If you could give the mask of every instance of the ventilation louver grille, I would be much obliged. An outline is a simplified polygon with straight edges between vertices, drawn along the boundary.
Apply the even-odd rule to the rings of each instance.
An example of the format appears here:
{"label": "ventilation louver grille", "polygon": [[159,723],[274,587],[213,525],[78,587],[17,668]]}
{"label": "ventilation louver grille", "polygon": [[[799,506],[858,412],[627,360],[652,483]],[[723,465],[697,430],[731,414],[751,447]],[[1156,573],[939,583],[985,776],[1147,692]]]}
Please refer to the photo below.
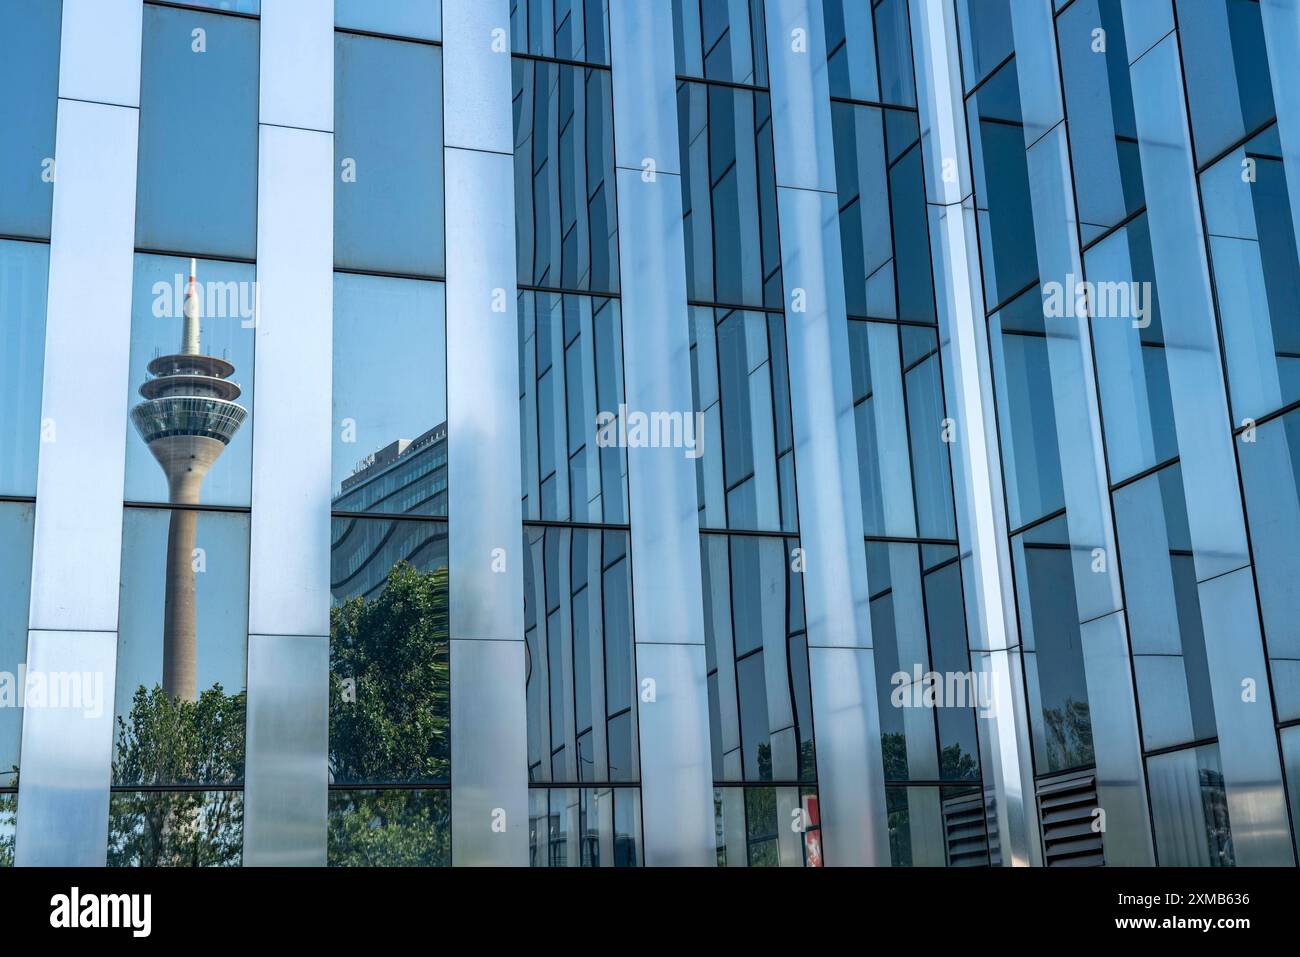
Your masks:
{"label": "ventilation louver grille", "polygon": [[1083,867],[1105,865],[1102,834],[1094,829],[1094,812],[1098,805],[1094,775],[1089,774],[1041,782],[1037,790],[1046,866],[1062,866]]}

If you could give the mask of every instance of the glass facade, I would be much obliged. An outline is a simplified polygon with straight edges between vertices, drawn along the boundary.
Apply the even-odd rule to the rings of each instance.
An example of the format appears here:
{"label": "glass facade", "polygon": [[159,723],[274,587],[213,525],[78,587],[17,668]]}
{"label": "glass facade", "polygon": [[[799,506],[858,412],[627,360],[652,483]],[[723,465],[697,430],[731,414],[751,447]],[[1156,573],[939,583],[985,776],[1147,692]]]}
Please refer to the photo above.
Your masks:
{"label": "glass facade", "polygon": [[665,0],[654,14],[627,0],[335,0],[281,22],[283,1],[131,2],[130,44],[91,53],[61,0],[0,5],[0,572],[0,866],[716,866],[1295,865],[1300,813],[1300,132],[1284,14],[1254,0]]}

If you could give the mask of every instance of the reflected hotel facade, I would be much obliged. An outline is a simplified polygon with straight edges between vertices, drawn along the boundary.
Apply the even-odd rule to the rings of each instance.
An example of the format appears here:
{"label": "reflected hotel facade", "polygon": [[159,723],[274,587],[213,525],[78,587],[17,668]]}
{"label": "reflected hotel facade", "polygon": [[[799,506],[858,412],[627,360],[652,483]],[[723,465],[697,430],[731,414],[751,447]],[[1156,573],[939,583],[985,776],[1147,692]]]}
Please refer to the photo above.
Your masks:
{"label": "reflected hotel facade", "polygon": [[[1300,4],[1291,0],[245,0],[30,0],[0,7],[0,484],[0,672],[103,674],[105,709],[0,708],[0,866],[1295,866],[1300,814],[1300,100]],[[157,315],[155,295],[189,270],[182,315]],[[207,284],[257,311],[203,310]]]}

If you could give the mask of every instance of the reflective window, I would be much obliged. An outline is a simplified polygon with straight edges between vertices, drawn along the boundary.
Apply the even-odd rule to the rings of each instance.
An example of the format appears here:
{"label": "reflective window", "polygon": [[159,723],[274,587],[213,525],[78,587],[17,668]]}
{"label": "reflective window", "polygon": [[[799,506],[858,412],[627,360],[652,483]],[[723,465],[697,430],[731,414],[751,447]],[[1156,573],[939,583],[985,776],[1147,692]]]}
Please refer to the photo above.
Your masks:
{"label": "reflective window", "polygon": [[868,542],[866,552],[871,588],[871,618],[885,773],[887,781],[979,780],[979,750],[976,738],[976,710],[991,708],[991,694],[972,670],[967,649],[957,547]]}
{"label": "reflective window", "polygon": [[894,867],[955,867],[988,866],[990,862],[985,808],[981,789],[972,788],[911,786],[886,788],[886,796],[891,862]]}
{"label": "reflective window", "polygon": [[1015,529],[1064,507],[1064,498],[1042,298],[1034,287],[989,319],[989,332],[1009,522]]}
{"label": "reflective window", "polygon": [[[1292,822],[1300,820],[1300,727],[1291,727],[1281,731],[1280,738],[1291,813]],[[1297,850],[1300,850],[1300,833],[1296,837]]]}
{"label": "reflective window", "polygon": [[0,419],[0,495],[31,496],[36,492],[37,463],[42,426],[41,416],[49,246],[43,243],[0,240],[0,406],[5,412]]}
{"label": "reflective window", "polygon": [[241,863],[245,740],[249,520],[247,514],[180,509],[126,509],[124,513],[112,772],[113,791],[109,808],[108,862],[109,866],[237,866]]}
{"label": "reflective window", "polygon": [[532,527],[524,531],[524,568],[529,780],[536,783],[631,782],[639,779],[629,548],[628,532]]}
{"label": "reflective window", "polygon": [[[16,801],[23,710],[18,699],[17,675],[27,656],[29,598],[30,594],[34,511],[33,503],[0,502],[0,575],[7,584],[0,600],[0,865],[6,860],[4,800]],[[12,856],[12,832],[8,836],[8,855]]]}
{"label": "reflective window", "polygon": [[1271,412],[1300,399],[1300,265],[1292,216],[1300,198],[1288,192],[1278,128],[1274,125],[1233,151],[1201,175],[1201,191],[1235,423]]}
{"label": "reflective window", "polygon": [[707,666],[714,779],[720,782],[815,782],[816,772],[801,575],[791,570],[797,538],[707,535],[701,538]]}
{"label": "reflective window", "polygon": [[34,0],[22,4],[10,3],[0,9],[0,88],[7,92],[0,100],[0,181],[6,185],[0,200],[0,235],[49,238],[50,232],[60,46],[61,0]]}
{"label": "reflective window", "polygon": [[[1259,426],[1249,441],[1245,432],[1238,444],[1246,508],[1249,521],[1257,585],[1272,676],[1273,693],[1279,721],[1300,719],[1300,589],[1300,553],[1296,546],[1300,539],[1300,411],[1295,411]],[[1292,786],[1300,788],[1300,778]]]}
{"label": "reflective window", "polygon": [[510,0],[512,47],[514,52],[554,58],[609,65],[608,14],[609,0]]}
{"label": "reflective window", "polygon": [[909,111],[892,110],[835,102],[831,108],[835,145],[836,174],[840,208],[840,227],[847,310],[850,315],[935,323],[927,212],[917,114]]}
{"label": "reflective window", "polygon": [[672,0],[677,73],[681,75],[760,86],[767,86],[766,41],[762,0]]}
{"label": "reflective window", "polygon": [[129,508],[124,511],[115,711],[113,781],[116,786],[141,788],[176,785],[237,785],[243,780],[246,670],[249,522],[247,514],[190,509]]}
{"label": "reflective window", "polygon": [[970,89],[988,76],[990,72],[1011,55],[1013,46],[1011,15],[1011,0],[956,0],[961,51],[966,90]]}
{"label": "reflective window", "polygon": [[446,785],[450,777],[450,702],[447,532],[445,523],[431,521],[334,518],[331,546],[330,691],[329,773],[331,785]]}
{"label": "reflective window", "polygon": [[256,289],[254,266],[238,263],[138,254],[135,258],[128,399],[130,410],[126,454],[125,497],[127,501],[187,505],[247,506],[250,502]]}
{"label": "reflective window", "polygon": [[933,330],[889,323],[850,320],[848,327],[865,534],[872,536],[943,538],[955,540],[956,534],[948,443],[944,441],[945,421],[938,338]]}
{"label": "reflective window", "polygon": [[886,0],[870,4],[854,0],[823,0],[823,10],[831,96],[908,106],[916,104],[908,13],[905,0]]}
{"label": "reflective window", "polygon": [[793,442],[786,356],[784,315],[773,312],[741,312],[722,308],[691,307],[692,376],[697,413],[694,431],[696,446],[684,454],[695,459],[702,527],[794,531],[797,527]]}
{"label": "reflective window", "polygon": [[1147,758],[1147,773],[1158,865],[1166,867],[1211,867],[1234,866],[1235,862],[1225,788],[1217,744],[1213,744]]}
{"label": "reflective window", "polygon": [[447,510],[445,295],[442,283],[336,272],[334,279],[332,508],[336,511],[446,516]]}
{"label": "reflective window", "polygon": [[451,865],[451,797],[449,789],[331,789],[329,794],[327,866],[380,867],[446,867]]}
{"label": "reflective window", "polygon": [[513,65],[515,128],[516,231],[519,283],[562,289],[618,292],[617,220],[614,181],[611,71],[516,58]]}
{"label": "reflective window", "polygon": [[767,92],[698,83],[678,84],[678,112],[681,159],[688,297],[695,301],[729,305],[779,308],[783,305],[770,103]]}
{"label": "reflective window", "polygon": [[636,788],[530,788],[529,846],[531,867],[635,867],[643,864],[640,820],[640,791]]}
{"label": "reflective window", "polygon": [[144,11],[136,228],[136,247],[152,250],[252,259],[256,251],[259,25],[255,19],[146,4]]}
{"label": "reflective window", "polygon": [[985,308],[990,311],[1033,282],[1038,272],[1023,125],[1015,60],[998,69],[967,101],[968,122],[984,278]]}
{"label": "reflective window", "polygon": [[1069,542],[1064,516],[1038,525],[1012,538],[1012,553],[1026,675],[1030,704],[1030,721],[1036,770],[1039,775],[1089,765],[1094,761],[1091,724]]}
{"label": "reflective window", "polygon": [[1088,250],[1084,258],[1087,277],[1094,291],[1091,326],[1108,462],[1112,482],[1118,482],[1178,455],[1163,317],[1159,307],[1148,220],[1144,213]]}
{"label": "reflective window", "polygon": [[237,790],[132,792],[114,791],[110,796],[107,865],[111,867],[239,867],[242,862],[243,836],[243,793]]}
{"label": "reflective window", "polygon": [[[1144,200],[1121,0],[1075,0],[1057,19],[1060,62],[1072,150],[1072,165],[1082,239],[1085,244],[1141,207]],[[1099,29],[1105,32],[1100,38],[1093,33]]]}
{"label": "reflective window", "polygon": [[210,8],[224,12],[233,12],[255,14],[260,13],[260,0],[185,0],[186,5]]}
{"label": "reflective window", "polygon": [[1192,133],[1198,163],[1206,162],[1276,115],[1258,0],[1177,0],[1178,30]]}
{"label": "reflective window", "polygon": [[335,44],[335,117],[334,258],[338,268],[438,277],[444,272],[442,93],[440,46],[338,32]]}
{"label": "reflective window", "polygon": [[624,398],[620,307],[617,299],[523,291],[519,295],[522,451],[524,473],[523,508],[525,519],[623,523],[627,521],[627,473],[625,444],[617,436]]}
{"label": "reflective window", "polygon": [[1130,641],[1145,748],[1153,751],[1217,736],[1196,575],[1180,466],[1174,465],[1118,489],[1113,496],[1115,518],[1125,577]]}
{"label": "reflective window", "polygon": [[372,0],[334,0],[335,23],[337,27],[393,36],[417,38],[436,41],[441,39],[441,0],[387,0],[377,3]]}
{"label": "reflective window", "polygon": [[816,789],[807,787],[727,786],[714,789],[715,829],[717,848],[717,867],[823,867],[819,805]]}

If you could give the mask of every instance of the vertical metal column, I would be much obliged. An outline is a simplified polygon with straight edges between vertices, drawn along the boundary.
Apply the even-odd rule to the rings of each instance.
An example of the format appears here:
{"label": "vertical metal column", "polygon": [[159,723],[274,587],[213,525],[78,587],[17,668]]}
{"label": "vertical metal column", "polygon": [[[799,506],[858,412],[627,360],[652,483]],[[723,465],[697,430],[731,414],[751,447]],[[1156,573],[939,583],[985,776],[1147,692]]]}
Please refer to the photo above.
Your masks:
{"label": "vertical metal column", "polygon": [[324,866],[327,848],[330,496],[333,270],[333,0],[262,0],[260,27],[259,139],[257,234],[256,423],[253,431],[244,850],[244,866]]}
{"label": "vertical metal column", "polygon": [[[1202,224],[1200,191],[1194,164],[1178,36],[1168,0],[1122,0],[1126,34],[1143,39],[1128,46],[1135,115],[1155,271],[1165,328],[1165,350],[1216,723],[1236,861],[1241,866],[1294,865],[1289,825],[1245,523]],[[1249,681],[1259,690],[1253,698],[1243,692]]]}
{"label": "vertical metal column", "polygon": [[1021,645],[1017,625],[983,298],[955,14],[952,0],[910,0],[909,7],[930,225],[930,240],[948,416],[953,419],[956,503],[966,601],[968,641],[973,665],[989,676],[993,706],[980,716],[981,759],[999,863],[1020,866],[1043,863],[1033,787],[1033,769]]}
{"label": "vertical metal column", "polygon": [[[1093,735],[1098,805],[1104,811],[1102,836],[1107,864],[1123,866],[1150,866],[1155,863],[1136,701],[1094,371],[1089,318],[1085,316],[1045,317],[1044,324],[1066,509],[1066,518]],[[1012,5],[1012,21],[1040,283],[1057,282],[1073,298],[1073,282],[1084,277],[1061,85],[1052,0],[1026,0]]]}
{"label": "vertical metal column", "polygon": [[455,865],[528,865],[527,732],[523,612],[521,471],[510,23],[508,0],[443,0],[443,100],[444,104],[448,422],[448,463],[451,657],[452,857]]}
{"label": "vertical metal column", "polygon": [[766,25],[783,276],[800,537],[805,559],[803,583],[824,853],[827,865],[890,865],[882,752],[871,625],[839,225],[822,3],[811,0],[766,0]]}
{"label": "vertical metal column", "polygon": [[98,698],[98,707],[27,707],[23,719],[15,863],[36,866],[102,866],[106,860],[117,637],[133,266],[142,11],[142,0],[65,0],[62,20],[54,193],[49,265],[42,412],[44,438],[39,450],[27,661],[28,671],[77,675],[83,691]]}
{"label": "vertical metal column", "polygon": [[[644,848],[647,865],[714,866],[716,859],[698,511],[694,462],[679,449],[638,447],[627,449]],[[690,414],[693,409],[672,24],[668,4],[625,0],[610,4],[611,53],[615,128],[615,152],[626,407],[636,412]]]}

